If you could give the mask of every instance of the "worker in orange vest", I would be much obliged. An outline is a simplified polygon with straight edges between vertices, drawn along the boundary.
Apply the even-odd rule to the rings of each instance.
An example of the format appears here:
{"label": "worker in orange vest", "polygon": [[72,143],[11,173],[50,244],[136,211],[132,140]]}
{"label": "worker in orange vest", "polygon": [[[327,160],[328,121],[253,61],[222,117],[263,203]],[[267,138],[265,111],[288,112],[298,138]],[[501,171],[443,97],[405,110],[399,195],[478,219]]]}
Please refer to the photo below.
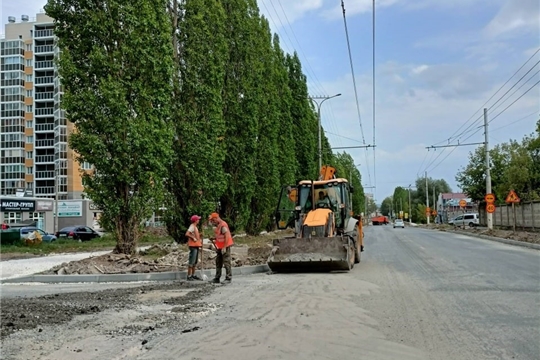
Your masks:
{"label": "worker in orange vest", "polygon": [[225,267],[226,275],[224,283],[230,283],[232,279],[231,251],[231,247],[234,243],[227,223],[221,219],[218,213],[214,212],[209,216],[209,223],[215,227],[214,234],[215,232],[214,244],[217,250],[216,263],[216,273],[212,283],[220,283],[220,280],[222,272],[222,267]]}
{"label": "worker in orange vest", "polygon": [[198,253],[202,246],[202,242],[200,234],[197,226],[201,218],[201,217],[197,215],[193,215],[190,220],[191,220],[191,224],[185,234],[188,239],[189,255],[188,262],[187,279],[188,281],[199,280],[203,280],[195,275],[195,271],[196,265],[198,261]]}

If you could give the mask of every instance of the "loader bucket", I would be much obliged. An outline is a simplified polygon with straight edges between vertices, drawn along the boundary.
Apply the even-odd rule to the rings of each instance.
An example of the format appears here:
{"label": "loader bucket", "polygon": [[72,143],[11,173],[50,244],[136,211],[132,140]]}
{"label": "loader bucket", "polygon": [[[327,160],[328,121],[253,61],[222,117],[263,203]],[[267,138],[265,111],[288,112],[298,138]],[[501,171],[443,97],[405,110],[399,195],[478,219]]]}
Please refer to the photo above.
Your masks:
{"label": "loader bucket", "polygon": [[291,237],[274,240],[274,246],[267,263],[272,272],[321,272],[341,270],[350,270],[353,265],[351,258],[351,252],[353,252],[353,247],[350,240],[346,237],[322,237],[302,238]]}

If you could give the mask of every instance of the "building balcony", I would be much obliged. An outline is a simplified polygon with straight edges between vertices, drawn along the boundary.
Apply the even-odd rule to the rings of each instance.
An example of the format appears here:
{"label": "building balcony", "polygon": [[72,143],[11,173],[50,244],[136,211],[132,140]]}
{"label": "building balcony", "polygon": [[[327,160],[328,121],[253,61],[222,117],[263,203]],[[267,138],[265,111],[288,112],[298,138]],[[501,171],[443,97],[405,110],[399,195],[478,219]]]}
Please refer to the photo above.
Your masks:
{"label": "building balcony", "polygon": [[36,164],[39,163],[54,163],[55,160],[55,156],[53,155],[36,155],[35,158]]}
{"label": "building balcony", "polygon": [[35,178],[38,179],[54,179],[55,177],[55,171],[53,170],[49,170],[51,171],[36,171],[35,174]]}
{"label": "building balcony", "polygon": [[54,131],[54,124],[52,123],[49,123],[45,124],[36,124],[35,127],[35,132],[49,132]]}
{"label": "building balcony", "polygon": [[47,68],[53,69],[54,67],[54,61],[50,60],[46,60],[48,61],[36,61],[34,65],[35,69],[49,69]]}
{"label": "building balcony", "polygon": [[35,142],[35,146],[36,148],[47,147],[54,147],[54,139],[46,139],[42,140],[36,140]]}
{"label": "building balcony", "polygon": [[38,108],[34,110],[34,115],[37,116],[48,115],[52,115],[54,112],[54,108]]}
{"label": "building balcony", "polygon": [[40,46],[35,46],[34,51],[35,54],[48,53],[53,53],[54,51],[54,46],[52,45],[42,45]]}
{"label": "building balcony", "polygon": [[38,30],[34,31],[34,38],[38,38],[53,37],[54,35],[54,33],[52,29],[47,29],[45,30]]}
{"label": "building balcony", "polygon": [[54,77],[52,76],[44,76],[42,77],[35,77],[34,82],[34,84],[43,84],[52,85],[54,81]]}
{"label": "building balcony", "polygon": [[42,92],[38,93],[35,93],[34,99],[37,101],[40,100],[49,100],[53,99],[54,95],[54,93],[52,92]]}

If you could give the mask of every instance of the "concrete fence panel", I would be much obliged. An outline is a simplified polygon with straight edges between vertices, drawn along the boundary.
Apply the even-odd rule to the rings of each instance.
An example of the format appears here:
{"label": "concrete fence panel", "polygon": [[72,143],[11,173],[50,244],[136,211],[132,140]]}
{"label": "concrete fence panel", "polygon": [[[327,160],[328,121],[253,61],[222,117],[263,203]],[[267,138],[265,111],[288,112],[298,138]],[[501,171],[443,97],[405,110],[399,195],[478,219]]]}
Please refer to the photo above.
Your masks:
{"label": "concrete fence panel", "polygon": [[[529,230],[540,230],[540,201],[533,201],[529,202],[523,202],[515,205],[515,210],[513,211],[512,205],[503,205],[497,206],[495,213],[493,215],[493,225],[497,227],[511,228],[514,224],[514,215],[515,217],[516,229]],[[479,208],[480,225],[487,226],[487,220],[485,207]]]}

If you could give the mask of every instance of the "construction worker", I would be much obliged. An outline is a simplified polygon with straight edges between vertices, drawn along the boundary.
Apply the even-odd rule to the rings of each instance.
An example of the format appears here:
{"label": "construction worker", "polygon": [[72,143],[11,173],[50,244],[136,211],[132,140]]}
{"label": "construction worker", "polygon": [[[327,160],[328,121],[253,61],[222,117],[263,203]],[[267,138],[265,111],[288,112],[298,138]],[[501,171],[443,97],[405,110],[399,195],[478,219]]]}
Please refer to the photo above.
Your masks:
{"label": "construction worker", "polygon": [[199,280],[203,280],[195,275],[195,271],[196,265],[198,261],[198,253],[200,248],[202,248],[202,242],[200,234],[197,226],[201,218],[201,217],[197,215],[193,215],[190,220],[191,224],[185,234],[188,239],[189,255],[188,264],[187,279],[188,281]]}
{"label": "construction worker", "polygon": [[232,235],[230,232],[228,224],[223,220],[220,217],[218,213],[214,212],[209,217],[209,223],[215,227],[214,233],[215,233],[214,243],[217,252],[216,261],[216,273],[212,283],[220,283],[220,280],[222,272],[222,267],[225,267],[226,275],[224,283],[230,283],[232,280],[231,250],[233,243]]}

